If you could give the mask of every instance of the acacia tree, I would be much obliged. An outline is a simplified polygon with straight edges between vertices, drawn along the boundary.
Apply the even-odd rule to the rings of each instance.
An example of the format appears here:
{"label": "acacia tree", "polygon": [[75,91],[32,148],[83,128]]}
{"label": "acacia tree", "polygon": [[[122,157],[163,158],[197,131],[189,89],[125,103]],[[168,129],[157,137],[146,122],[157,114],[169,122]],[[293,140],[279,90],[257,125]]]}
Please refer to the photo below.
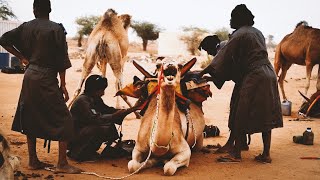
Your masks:
{"label": "acacia tree", "polygon": [[274,42],[274,36],[272,35],[268,35],[267,40],[267,44],[265,45],[269,48],[275,48],[276,46],[276,44]]}
{"label": "acacia tree", "polygon": [[8,20],[10,18],[8,17],[15,18],[16,18],[16,17],[12,10],[11,11],[11,7],[8,5],[7,1],[3,0],[0,0],[0,19],[4,20]]}
{"label": "acacia tree", "polygon": [[78,32],[78,47],[81,47],[82,45],[82,40],[83,36],[87,36],[90,35],[90,34],[97,23],[99,22],[100,16],[96,16],[93,15],[89,16],[85,16],[77,18],[75,22],[79,25]]}
{"label": "acacia tree", "polygon": [[215,31],[214,30],[214,34],[216,34],[222,42],[223,41],[230,39],[229,38],[229,34],[230,34],[228,29],[224,27],[219,29]]}
{"label": "acacia tree", "polygon": [[187,50],[192,54],[190,55],[195,55],[198,51],[198,47],[202,39],[205,34],[208,34],[209,31],[205,29],[203,29],[196,27],[191,26],[189,27],[182,27],[182,29],[186,34],[181,36],[180,39],[181,40],[186,43],[187,47]]}
{"label": "acacia tree", "polygon": [[146,51],[147,49],[148,41],[151,40],[155,40],[159,38],[159,33],[163,30],[156,25],[146,21],[141,22],[135,21],[134,20],[131,24],[131,26],[133,29],[142,40],[143,46],[143,51]]}

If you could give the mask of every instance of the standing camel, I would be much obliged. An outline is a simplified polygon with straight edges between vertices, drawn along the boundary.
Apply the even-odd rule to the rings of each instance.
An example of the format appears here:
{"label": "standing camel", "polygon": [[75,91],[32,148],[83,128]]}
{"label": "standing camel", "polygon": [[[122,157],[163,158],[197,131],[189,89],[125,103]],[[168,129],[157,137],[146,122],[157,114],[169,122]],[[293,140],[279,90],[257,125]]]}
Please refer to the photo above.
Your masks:
{"label": "standing camel", "polygon": [[[306,95],[310,85],[310,79],[312,70],[314,65],[320,64],[320,29],[313,28],[306,25],[304,21],[298,23],[294,31],[284,37],[277,47],[276,50],[274,64],[275,71],[277,76],[281,68],[281,72],[278,80],[281,91],[283,96],[283,100],[287,100],[284,90],[283,82],[285,78],[287,71],[291,66],[292,64],[296,64],[306,66],[306,75],[307,81],[305,85],[305,93]],[[320,91],[320,66],[318,72],[318,76],[316,88]]]}
{"label": "standing camel", "polygon": [[[83,64],[82,71],[81,79],[75,92],[74,96],[69,105],[69,108],[79,94],[80,94],[82,86],[84,82],[87,77],[91,72],[96,64],[103,77],[107,76],[106,75],[106,70],[108,62],[110,66],[116,79],[116,92],[122,88],[122,77],[124,64],[125,62],[129,44],[128,37],[128,29],[130,25],[131,20],[131,16],[127,14],[119,15],[112,9],[108,9],[101,18],[96,26],[91,33],[88,39],[85,60]],[[126,102],[130,107],[132,107],[126,96],[121,96]],[[120,104],[119,98],[117,96],[116,107],[119,108]],[[139,118],[138,114],[135,115]]]}

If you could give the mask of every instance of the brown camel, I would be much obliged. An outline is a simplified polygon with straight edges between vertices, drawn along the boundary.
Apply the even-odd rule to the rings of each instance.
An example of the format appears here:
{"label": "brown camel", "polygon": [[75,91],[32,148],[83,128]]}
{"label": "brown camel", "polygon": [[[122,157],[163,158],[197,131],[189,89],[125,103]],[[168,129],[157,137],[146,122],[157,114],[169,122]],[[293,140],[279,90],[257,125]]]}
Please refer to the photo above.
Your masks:
{"label": "brown camel", "polygon": [[[307,81],[305,87],[305,93],[306,95],[310,85],[310,79],[312,70],[314,65],[320,64],[320,29],[313,28],[306,25],[304,21],[298,23],[294,31],[284,37],[277,47],[276,50],[274,64],[275,71],[277,76],[281,68],[281,72],[278,80],[284,100],[287,100],[284,89],[283,82],[285,78],[287,71],[291,66],[292,64],[296,64],[306,66],[306,75]],[[318,78],[316,88],[320,91],[320,66],[318,72]]]}
{"label": "brown camel", "polygon": [[[73,98],[69,104],[69,108],[75,99],[80,93],[83,84],[88,75],[90,74],[96,64],[104,78],[106,74],[106,72],[108,62],[110,66],[116,79],[116,92],[122,88],[122,76],[124,64],[126,60],[125,56],[126,57],[129,44],[128,37],[128,29],[130,25],[131,20],[131,16],[127,14],[119,15],[112,9],[108,9],[105,13],[101,18],[99,22],[93,30],[90,35],[88,39],[85,60],[83,64],[82,71],[81,79],[75,92]],[[125,96],[121,96],[126,102],[130,107],[132,107],[130,103]],[[119,98],[117,97],[116,107],[119,108],[120,104]]]}
{"label": "brown camel", "polygon": [[[193,59],[183,66],[169,62],[162,63],[157,65],[157,74],[156,78],[150,74],[139,65],[135,64],[138,69],[145,75],[146,79],[151,79],[148,85],[149,101],[142,119],[136,143],[132,155],[132,159],[128,164],[128,168],[131,173],[139,171],[140,169],[152,167],[161,161],[165,163],[164,168],[164,175],[174,175],[178,167],[187,166],[189,165],[191,150],[200,150],[203,145],[203,131],[205,124],[202,108],[191,102],[189,106],[190,110],[183,111],[179,109],[176,103],[176,97],[180,97],[181,93],[180,82],[180,78],[193,66],[197,59]],[[136,96],[137,94],[132,93],[132,96]],[[139,89],[142,86],[137,85]]]}

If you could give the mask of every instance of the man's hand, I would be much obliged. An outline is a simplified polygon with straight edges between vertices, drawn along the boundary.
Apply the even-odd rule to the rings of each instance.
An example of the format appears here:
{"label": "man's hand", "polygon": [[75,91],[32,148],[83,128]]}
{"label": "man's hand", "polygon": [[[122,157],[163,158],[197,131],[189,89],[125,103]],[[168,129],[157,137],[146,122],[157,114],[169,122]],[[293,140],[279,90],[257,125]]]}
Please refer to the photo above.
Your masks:
{"label": "man's hand", "polygon": [[64,96],[64,99],[66,103],[69,99],[69,97],[68,92],[65,85],[61,86],[60,87],[60,88]]}
{"label": "man's hand", "polygon": [[125,117],[128,113],[127,114],[127,109],[121,109],[112,114],[113,118],[121,118],[121,119]]}
{"label": "man's hand", "polygon": [[21,60],[21,62],[25,68],[29,63],[29,60],[23,57]]}

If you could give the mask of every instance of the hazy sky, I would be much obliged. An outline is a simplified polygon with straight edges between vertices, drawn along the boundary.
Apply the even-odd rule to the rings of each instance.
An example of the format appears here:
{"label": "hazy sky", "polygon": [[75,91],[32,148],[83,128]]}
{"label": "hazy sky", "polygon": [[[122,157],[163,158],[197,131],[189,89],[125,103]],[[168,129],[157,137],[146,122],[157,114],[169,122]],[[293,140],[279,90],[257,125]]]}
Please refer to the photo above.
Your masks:
{"label": "hazy sky", "polygon": [[[233,8],[239,4],[246,4],[255,16],[255,27],[261,30],[265,37],[269,35],[273,35],[276,42],[280,41],[285,35],[293,31],[296,24],[302,20],[306,20],[311,26],[320,28],[320,1],[318,0],[262,0],[222,0],[218,1],[214,0],[51,0],[52,7],[52,11],[50,15],[51,20],[63,23],[68,33],[69,38],[75,36],[77,31],[77,26],[74,21],[78,17],[88,15],[102,15],[107,9],[112,8],[120,14],[130,14],[134,20],[143,21],[148,21],[157,25],[169,32],[180,32],[182,26],[195,26],[201,28],[205,28],[212,31],[225,27],[229,28],[230,15]],[[33,19],[32,6],[33,0],[7,0],[20,21],[27,21]],[[133,32],[129,32],[130,37],[134,36]]]}

